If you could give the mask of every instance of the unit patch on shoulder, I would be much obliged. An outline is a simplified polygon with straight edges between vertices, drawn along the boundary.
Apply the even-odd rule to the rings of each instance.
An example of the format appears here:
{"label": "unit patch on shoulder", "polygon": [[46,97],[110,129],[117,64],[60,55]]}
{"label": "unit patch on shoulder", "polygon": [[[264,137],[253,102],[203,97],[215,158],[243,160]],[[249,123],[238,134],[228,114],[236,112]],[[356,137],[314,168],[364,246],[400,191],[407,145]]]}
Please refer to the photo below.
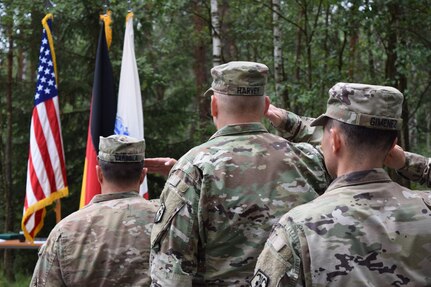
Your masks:
{"label": "unit patch on shoulder", "polygon": [[258,270],[252,279],[250,283],[251,286],[254,287],[267,287],[269,282],[269,280],[268,276],[264,274],[261,270]]}
{"label": "unit patch on shoulder", "polygon": [[160,222],[162,218],[166,208],[164,203],[162,202],[158,210],[155,215],[154,222],[155,223],[156,223]]}

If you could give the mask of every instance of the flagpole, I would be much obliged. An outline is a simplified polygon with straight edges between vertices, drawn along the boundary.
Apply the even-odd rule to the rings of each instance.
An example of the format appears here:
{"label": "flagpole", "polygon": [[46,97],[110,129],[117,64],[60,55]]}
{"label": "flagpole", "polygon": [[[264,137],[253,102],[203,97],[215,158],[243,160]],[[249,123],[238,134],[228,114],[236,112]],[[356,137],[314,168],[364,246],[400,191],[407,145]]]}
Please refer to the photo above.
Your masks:
{"label": "flagpole", "polygon": [[[43,24],[46,29],[48,37],[49,43],[52,53],[53,64],[56,84],[58,85],[58,77],[56,61],[56,56],[54,51],[52,34],[50,29],[47,29],[47,25],[44,21]],[[55,210],[54,208],[56,219],[56,223],[60,222],[62,218],[61,213],[61,202],[60,198],[59,198],[55,200]],[[49,0],[47,0],[47,11],[50,8],[56,6]]]}
{"label": "flagpole", "polygon": [[[55,210],[54,208],[56,219],[56,223],[59,223],[61,220],[61,201],[60,199],[56,199],[55,202]],[[53,51],[52,55],[54,64],[55,78],[57,85],[58,83],[58,76],[56,62],[55,54]],[[55,4],[49,0],[47,0],[45,3],[45,7],[48,12],[51,9],[49,8],[55,7]],[[50,40],[50,42],[51,50],[54,51],[54,49],[51,43],[52,43],[52,35],[50,30],[48,29],[47,28],[48,37]]]}
{"label": "flagpole", "polygon": [[61,217],[61,203],[60,199],[57,199],[56,202],[55,209],[56,219],[56,223],[59,223],[60,222],[62,218]]}
{"label": "flagpole", "polygon": [[[56,223],[59,223],[61,220],[61,201],[60,199],[56,199],[55,202],[55,210],[54,208],[56,219]],[[58,85],[58,75],[57,70],[55,53],[53,52],[52,51],[53,65],[54,63],[55,80]],[[55,4],[49,0],[47,0],[45,4],[46,10],[49,11],[50,9],[51,8],[55,6]],[[47,29],[48,37],[50,44],[51,50],[54,51],[54,49],[52,45],[52,35],[50,29]]]}

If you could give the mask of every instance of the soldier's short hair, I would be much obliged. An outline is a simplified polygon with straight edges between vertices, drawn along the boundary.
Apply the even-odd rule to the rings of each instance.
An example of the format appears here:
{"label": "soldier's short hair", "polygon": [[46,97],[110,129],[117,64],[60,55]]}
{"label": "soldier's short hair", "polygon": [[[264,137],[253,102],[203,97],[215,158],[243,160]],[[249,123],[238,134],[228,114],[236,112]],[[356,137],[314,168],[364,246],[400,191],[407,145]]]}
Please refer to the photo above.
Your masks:
{"label": "soldier's short hair", "polygon": [[398,135],[398,132],[395,130],[389,130],[375,129],[357,125],[353,125],[349,124],[329,118],[326,121],[325,128],[329,129],[336,125],[341,131],[344,135],[344,139],[346,140],[346,145],[351,149],[359,151],[371,151],[375,150],[385,152],[385,153],[389,151]]}
{"label": "soldier's short hair", "polygon": [[109,162],[99,159],[99,165],[102,171],[104,178],[108,181],[115,184],[122,185],[127,185],[135,183],[139,180],[141,174],[144,166],[144,161],[136,162],[126,162],[128,163],[120,162]]}

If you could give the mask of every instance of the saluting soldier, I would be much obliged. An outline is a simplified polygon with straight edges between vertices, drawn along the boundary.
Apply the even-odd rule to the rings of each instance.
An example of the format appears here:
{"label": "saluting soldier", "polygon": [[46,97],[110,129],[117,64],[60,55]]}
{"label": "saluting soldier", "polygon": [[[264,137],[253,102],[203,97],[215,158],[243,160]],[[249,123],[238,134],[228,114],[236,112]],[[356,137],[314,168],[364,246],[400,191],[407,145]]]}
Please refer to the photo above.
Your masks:
{"label": "saluting soldier", "polygon": [[247,286],[253,274],[253,270],[258,256],[263,247],[272,227],[284,213],[293,207],[316,198],[329,184],[330,178],[325,169],[322,155],[309,144],[293,144],[278,136],[269,133],[260,122],[269,108],[269,99],[265,94],[268,72],[267,65],[251,62],[232,62],[212,68],[211,73],[213,80],[211,88],[205,94],[211,97],[211,109],[214,123],[218,130],[207,142],[190,150],[173,166],[161,196],[161,206],[156,216],[151,238],[152,256],[151,268],[152,286]]}
{"label": "saluting soldier", "polygon": [[46,243],[42,246],[30,286],[150,286],[149,262],[150,246],[150,235],[154,216],[159,207],[157,201],[147,201],[139,195],[139,186],[143,182],[146,172],[144,168],[145,142],[128,136],[113,135],[108,137],[100,137],[98,159],[97,174],[101,187],[101,194],[95,196],[89,204],[60,221],[51,232]]}
{"label": "saluting soldier", "polygon": [[294,208],[282,217],[275,226],[258,260],[251,286],[255,287],[262,286],[431,286],[430,258],[431,226],[431,192],[412,191],[393,182],[382,167],[386,156],[396,143],[397,133],[401,126],[401,116],[403,95],[393,87],[346,83],[339,83],[330,89],[326,112],[310,124],[324,127],[321,145],[328,171],[335,179],[322,196],[308,203]]}

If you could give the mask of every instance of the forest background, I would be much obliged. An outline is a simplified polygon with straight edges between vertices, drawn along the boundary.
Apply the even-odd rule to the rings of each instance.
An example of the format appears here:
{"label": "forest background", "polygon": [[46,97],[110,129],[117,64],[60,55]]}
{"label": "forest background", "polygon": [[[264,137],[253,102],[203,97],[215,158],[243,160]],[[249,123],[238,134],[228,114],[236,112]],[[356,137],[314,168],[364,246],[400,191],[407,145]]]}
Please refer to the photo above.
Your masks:
{"label": "forest background", "polygon": [[[266,63],[271,71],[267,92],[274,104],[302,115],[316,117],[324,111],[329,88],[337,82],[358,82],[393,86],[402,91],[405,97],[403,112],[404,126],[399,138],[404,149],[431,156],[431,0],[354,0],[350,1],[312,0],[143,0],[117,1],[108,3],[113,19],[113,38],[110,55],[117,87],[119,78],[126,15],[130,7],[134,11],[135,48],[143,101],[147,157],[166,156],[178,158],[191,148],[205,141],[215,130],[212,124],[209,107],[209,99],[201,95],[211,84],[210,70],[213,65],[236,60],[245,60]],[[25,194],[30,121],[32,111],[42,27],[41,21],[47,11],[45,1],[22,0],[18,1],[0,0],[0,226],[3,232],[19,232]],[[54,16],[52,31],[57,61],[62,129],[70,195],[62,200],[62,212],[63,218],[78,209],[84,163],[97,40],[99,29],[99,15],[104,11],[104,1],[68,0],[48,9]],[[0,265],[6,276],[0,282],[11,282],[19,276],[27,283],[37,259],[37,251],[19,250],[0,253],[5,255]],[[148,179],[151,198],[157,197],[163,186],[165,178],[150,175]],[[44,227],[39,236],[46,237],[55,223],[53,208],[49,206]],[[267,121],[268,128],[275,132]]]}

